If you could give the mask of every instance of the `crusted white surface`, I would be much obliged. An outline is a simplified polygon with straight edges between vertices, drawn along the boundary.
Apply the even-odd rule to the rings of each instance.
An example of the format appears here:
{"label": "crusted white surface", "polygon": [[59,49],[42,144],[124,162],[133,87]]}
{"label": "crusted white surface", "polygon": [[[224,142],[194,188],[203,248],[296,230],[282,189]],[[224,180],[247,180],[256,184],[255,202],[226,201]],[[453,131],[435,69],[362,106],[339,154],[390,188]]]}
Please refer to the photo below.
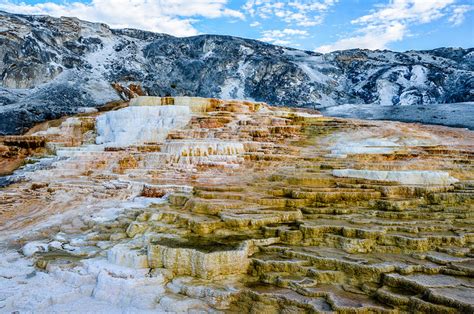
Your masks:
{"label": "crusted white surface", "polygon": [[379,181],[392,181],[409,185],[448,185],[457,182],[458,180],[450,176],[448,172],[438,171],[388,171],[366,170],[344,169],[333,170],[333,175],[337,177],[345,177],[360,178]]}
{"label": "crusted white surface", "polygon": [[97,131],[98,135],[96,141],[97,144],[104,144],[107,146],[123,146],[143,144],[149,142],[162,142],[166,137],[169,131],[174,129],[183,127],[189,122],[191,115],[189,107],[185,106],[133,106],[114,111],[109,112],[97,118]]}

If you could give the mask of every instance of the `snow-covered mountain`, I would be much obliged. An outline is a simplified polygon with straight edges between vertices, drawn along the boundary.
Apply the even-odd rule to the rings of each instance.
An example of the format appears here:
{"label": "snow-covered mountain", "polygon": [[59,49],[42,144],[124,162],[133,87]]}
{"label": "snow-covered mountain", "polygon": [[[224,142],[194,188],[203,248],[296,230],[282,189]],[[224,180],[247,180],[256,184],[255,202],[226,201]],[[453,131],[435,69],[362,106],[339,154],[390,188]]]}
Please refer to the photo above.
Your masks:
{"label": "snow-covered mountain", "polygon": [[[75,18],[54,18],[46,16],[29,16],[0,12],[0,134],[20,133],[38,122],[77,112],[81,107],[98,107],[108,102],[127,97],[127,86],[134,84],[141,87],[145,94],[158,96],[175,95],[247,99],[289,106],[308,107],[341,113],[335,108],[352,108],[343,114],[357,116],[357,105],[372,106],[378,110],[377,118],[388,118],[421,120],[403,108],[440,104],[474,102],[474,49],[443,48],[427,51],[411,51],[403,53],[387,51],[349,50],[323,54],[280,47],[253,40],[226,36],[206,35],[184,38],[130,29],[114,30],[103,24],[82,21]],[[446,121],[440,123],[470,126],[462,109],[455,113],[461,117],[454,122]],[[464,107],[471,114],[473,104]],[[451,105],[441,105],[445,109]]]}

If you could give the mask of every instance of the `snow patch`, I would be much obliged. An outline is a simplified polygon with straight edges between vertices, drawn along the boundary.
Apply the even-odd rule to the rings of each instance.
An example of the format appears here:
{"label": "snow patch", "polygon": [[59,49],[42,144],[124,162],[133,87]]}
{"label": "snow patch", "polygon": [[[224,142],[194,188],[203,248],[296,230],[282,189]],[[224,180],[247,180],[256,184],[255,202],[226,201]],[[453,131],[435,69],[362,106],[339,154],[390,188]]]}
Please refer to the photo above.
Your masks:
{"label": "snow patch", "polygon": [[385,106],[392,106],[393,104],[393,100],[396,95],[398,95],[398,91],[399,87],[397,85],[390,82],[382,79],[377,81],[377,90],[379,97],[379,101],[380,105]]}
{"label": "snow patch", "polygon": [[426,71],[427,72],[426,68],[420,65],[416,65],[412,68],[410,80],[413,85],[420,87],[422,87],[426,85],[427,77]]}
{"label": "snow patch", "polygon": [[312,81],[322,84],[326,83],[329,79],[328,77],[312,67],[308,63],[298,62],[299,67],[301,68],[310,79]]}
{"label": "snow patch", "polygon": [[246,72],[247,64],[245,64],[243,60],[238,62],[238,68],[236,72],[234,77],[227,78],[224,83],[221,87],[221,98],[226,99],[245,99],[245,91],[243,87],[245,86],[244,82],[246,77]]}

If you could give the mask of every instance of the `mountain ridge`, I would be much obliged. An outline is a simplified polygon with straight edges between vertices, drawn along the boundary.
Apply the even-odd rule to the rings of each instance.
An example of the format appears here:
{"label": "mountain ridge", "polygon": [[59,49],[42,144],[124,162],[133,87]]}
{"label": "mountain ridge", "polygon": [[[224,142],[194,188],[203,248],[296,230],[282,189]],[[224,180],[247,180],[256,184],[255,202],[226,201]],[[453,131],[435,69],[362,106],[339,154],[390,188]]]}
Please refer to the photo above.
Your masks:
{"label": "mountain ridge", "polygon": [[[351,116],[357,116],[357,106],[371,104],[379,114],[374,118],[390,118],[389,109],[397,109],[399,121],[412,116],[407,109],[413,110],[417,106],[474,101],[474,48],[452,48],[401,52],[354,49],[325,54],[288,48],[239,37],[216,35],[200,35],[189,37],[174,37],[170,35],[134,29],[112,29],[105,24],[83,21],[76,18],[22,15],[0,11],[0,134],[19,134],[39,122],[78,112],[83,107],[98,107],[112,101],[127,100],[130,95],[116,90],[127,90],[130,85],[138,86],[143,94],[155,96],[194,96],[230,99],[237,98],[291,106],[327,110],[350,104],[356,106]],[[463,117],[462,112],[439,124],[473,127]],[[423,122],[439,123],[428,116]],[[449,109],[448,105],[440,105],[442,109]]]}

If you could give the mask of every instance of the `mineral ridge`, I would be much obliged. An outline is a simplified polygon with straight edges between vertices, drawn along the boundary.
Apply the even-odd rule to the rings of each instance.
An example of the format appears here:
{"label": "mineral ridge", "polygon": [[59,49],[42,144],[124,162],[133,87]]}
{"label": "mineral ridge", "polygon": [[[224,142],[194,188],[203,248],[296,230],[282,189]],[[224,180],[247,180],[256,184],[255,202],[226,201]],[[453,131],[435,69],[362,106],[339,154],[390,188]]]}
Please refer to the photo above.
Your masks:
{"label": "mineral ridge", "polygon": [[133,99],[128,107],[105,112],[88,112],[39,125],[23,136],[1,137],[0,151],[5,171],[26,164],[0,181],[0,301],[0,312],[175,312],[292,313],[336,312],[343,313],[398,313],[409,312],[454,313],[474,311],[474,272],[473,179],[474,134],[468,130],[392,122],[365,121],[323,117],[317,111],[271,107],[263,103],[185,97],[167,98],[146,97]]}

